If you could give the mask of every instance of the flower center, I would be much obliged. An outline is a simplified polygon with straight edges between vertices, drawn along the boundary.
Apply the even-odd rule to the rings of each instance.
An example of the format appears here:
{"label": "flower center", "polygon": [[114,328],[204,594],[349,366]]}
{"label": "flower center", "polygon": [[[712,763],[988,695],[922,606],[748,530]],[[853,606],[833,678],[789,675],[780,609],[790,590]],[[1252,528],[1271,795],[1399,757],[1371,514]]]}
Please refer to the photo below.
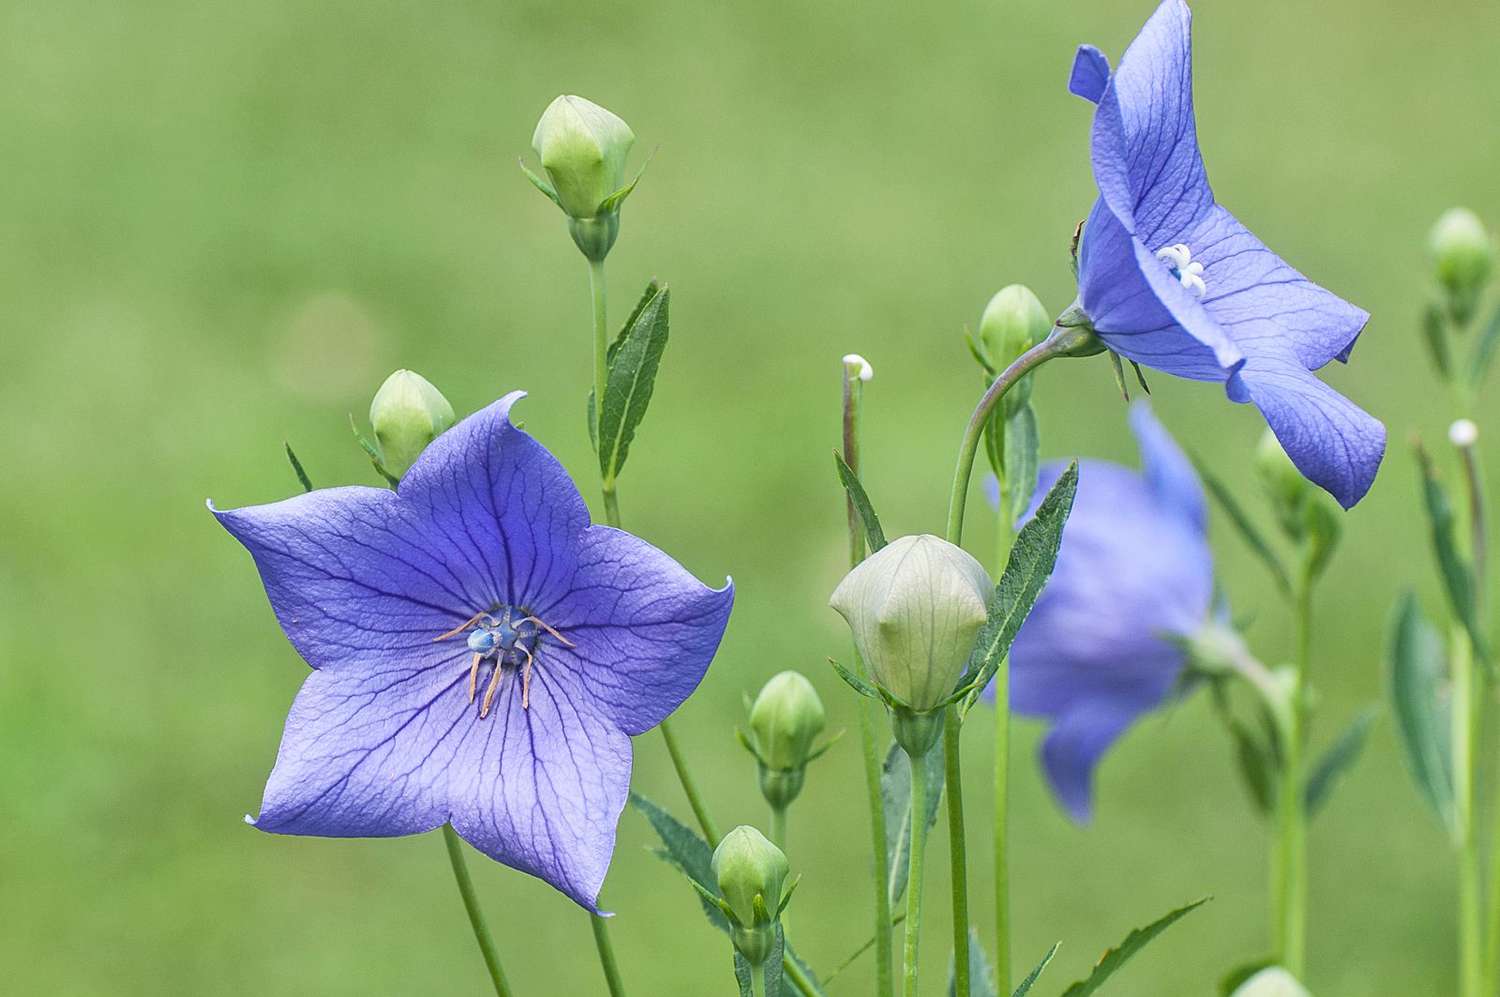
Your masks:
{"label": "flower center", "polygon": [[478,693],[481,666],[488,664],[490,671],[479,713],[480,719],[486,718],[493,704],[502,676],[506,670],[520,673],[523,709],[529,709],[529,689],[532,670],[538,656],[541,637],[549,636],[568,648],[574,644],[526,609],[499,603],[489,610],[479,612],[457,627],[434,638],[434,642],[449,639],[467,631],[466,643],[471,653],[469,681],[469,702],[473,703]]}
{"label": "flower center", "polygon": [[1202,276],[1204,268],[1202,263],[1193,261],[1190,248],[1186,244],[1180,243],[1157,250],[1156,256],[1166,264],[1171,274],[1179,281],[1182,286],[1201,298],[1206,294],[1206,286]]}

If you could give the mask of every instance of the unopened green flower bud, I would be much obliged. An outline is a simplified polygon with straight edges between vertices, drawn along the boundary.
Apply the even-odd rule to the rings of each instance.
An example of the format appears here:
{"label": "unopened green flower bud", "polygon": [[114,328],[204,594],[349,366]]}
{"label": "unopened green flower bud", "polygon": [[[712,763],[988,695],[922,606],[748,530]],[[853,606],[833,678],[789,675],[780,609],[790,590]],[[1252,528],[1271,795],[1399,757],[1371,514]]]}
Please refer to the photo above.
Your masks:
{"label": "unopened green flower bud", "polygon": [[732,939],[737,950],[753,965],[760,965],[770,956],[775,942],[775,925],[779,917],[789,865],[784,853],[756,829],[746,824],[729,831],[714,851],[711,867],[732,924]]}
{"label": "unopened green flower bud", "polygon": [[534,132],[532,145],[556,192],[562,209],[574,218],[594,218],[607,197],[624,187],[626,159],[636,137],[626,122],[608,110],[582,97],[563,94],[554,100],[543,113]]}
{"label": "unopened green flower bud", "polygon": [[750,746],[757,759],[762,792],[773,808],[781,809],[791,803],[801,791],[807,763],[814,754],[813,743],[826,727],[826,714],[822,703],[811,683],[800,672],[784,671],[775,676],[764,686],[752,705],[749,715]]}
{"label": "unopened green flower bud", "polygon": [[1473,212],[1463,208],[1454,208],[1444,213],[1434,226],[1429,237],[1429,247],[1434,261],[1437,280],[1448,296],[1450,310],[1457,321],[1466,322],[1472,314],[1478,298],[1489,278],[1495,261],[1494,239],[1482,222]]}
{"label": "unopened green flower bud", "polygon": [[425,448],[440,434],[454,424],[455,416],[452,406],[439,390],[419,374],[405,369],[392,373],[380,387],[372,400],[369,416],[379,447],[385,469],[398,479],[406,472]]}
{"label": "unopened green flower bud", "polygon": [[1312,486],[1296,467],[1273,433],[1268,429],[1263,434],[1257,448],[1254,461],[1256,473],[1279,524],[1289,538],[1300,539],[1304,530],[1304,508]]}
{"label": "unopened green flower bud", "polygon": [[917,715],[935,710],[952,693],[968,661],[979,630],[985,623],[992,584],[983,567],[963,549],[930,534],[898,538],[851,570],[835,590],[829,603],[848,621],[857,647],[877,685]]}
{"label": "unopened green flower bud", "polygon": [[[1026,285],[1012,284],[1002,289],[993,296],[983,312],[979,327],[979,341],[985,357],[996,371],[1003,370],[1028,350],[1045,339],[1052,327],[1052,321],[1038,297]],[[1029,398],[1032,378],[1028,375],[1016,383],[1006,395],[1007,407],[1019,407]]]}
{"label": "unopened green flower bud", "polygon": [[1269,967],[1256,973],[1242,984],[1233,992],[1232,997],[1310,997],[1310,993],[1291,973],[1280,967]]}

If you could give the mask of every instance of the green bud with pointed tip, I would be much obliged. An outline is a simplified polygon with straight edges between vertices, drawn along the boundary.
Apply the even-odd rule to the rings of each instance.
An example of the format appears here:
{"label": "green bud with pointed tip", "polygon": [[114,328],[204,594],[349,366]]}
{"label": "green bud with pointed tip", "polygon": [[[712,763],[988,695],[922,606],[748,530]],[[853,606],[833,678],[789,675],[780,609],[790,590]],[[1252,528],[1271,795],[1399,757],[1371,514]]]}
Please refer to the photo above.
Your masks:
{"label": "green bud with pointed tip", "polygon": [[749,714],[749,745],[757,760],[762,793],[773,808],[782,809],[791,803],[800,792],[804,781],[806,766],[813,754],[814,741],[826,727],[826,714],[818,694],[806,677],[795,671],[783,671],[766,683],[752,705]]}
{"label": "green bud with pointed tip", "polygon": [[732,923],[732,939],[737,950],[753,965],[761,965],[770,955],[775,945],[775,925],[779,918],[789,866],[786,855],[754,827],[742,825],[730,830],[714,851],[711,867]]}
{"label": "green bud with pointed tip", "polygon": [[421,375],[403,368],[392,373],[380,387],[372,400],[369,417],[376,436],[385,469],[399,479],[428,445],[455,422],[454,410],[442,393]]}
{"label": "green bud with pointed tip", "polygon": [[1304,509],[1312,486],[1296,467],[1271,430],[1267,429],[1263,434],[1256,450],[1254,463],[1256,474],[1280,526],[1287,536],[1295,541],[1301,539],[1304,529]]}
{"label": "green bud with pointed tip", "polygon": [[626,122],[608,110],[584,98],[573,95],[563,95],[556,98],[543,113],[534,131],[532,145],[554,189],[560,207],[573,219],[592,219],[601,215],[600,207],[605,200],[625,186],[625,163],[636,136]]}
{"label": "green bud with pointed tip", "polygon": [[993,587],[983,567],[964,550],[933,535],[901,536],[854,568],[835,589],[829,604],[848,621],[856,645],[877,685],[916,715],[937,709],[953,692],[967,665],[977,634],[987,619],[987,606]]}
{"label": "green bud with pointed tip", "polygon": [[1464,208],[1453,208],[1443,214],[1434,225],[1429,237],[1429,248],[1434,262],[1437,281],[1447,294],[1450,312],[1459,323],[1467,322],[1472,315],[1479,296],[1490,277],[1495,261],[1495,243],[1491,234],[1473,212]]}
{"label": "green bud with pointed tip", "polygon": [[[985,357],[997,372],[1003,370],[1028,350],[1045,339],[1052,328],[1052,321],[1038,297],[1025,285],[1013,284],[1003,288],[993,296],[983,312],[979,327],[979,341]],[[1032,377],[1028,375],[1016,383],[1007,393],[1005,399],[1008,409],[1017,409],[1029,399]]]}

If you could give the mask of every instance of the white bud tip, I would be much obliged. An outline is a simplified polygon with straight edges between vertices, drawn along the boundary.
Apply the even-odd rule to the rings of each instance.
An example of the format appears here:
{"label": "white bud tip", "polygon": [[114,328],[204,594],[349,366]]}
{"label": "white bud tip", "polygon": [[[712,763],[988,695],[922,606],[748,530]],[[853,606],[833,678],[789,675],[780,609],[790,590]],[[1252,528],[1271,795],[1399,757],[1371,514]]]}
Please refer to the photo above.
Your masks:
{"label": "white bud tip", "polygon": [[869,382],[873,377],[873,368],[867,360],[858,354],[851,353],[843,357],[843,362],[847,368],[857,368],[857,378],[863,382]]}
{"label": "white bud tip", "polygon": [[1470,419],[1459,419],[1451,424],[1448,434],[1450,442],[1456,447],[1466,449],[1474,446],[1478,438],[1478,426]]}

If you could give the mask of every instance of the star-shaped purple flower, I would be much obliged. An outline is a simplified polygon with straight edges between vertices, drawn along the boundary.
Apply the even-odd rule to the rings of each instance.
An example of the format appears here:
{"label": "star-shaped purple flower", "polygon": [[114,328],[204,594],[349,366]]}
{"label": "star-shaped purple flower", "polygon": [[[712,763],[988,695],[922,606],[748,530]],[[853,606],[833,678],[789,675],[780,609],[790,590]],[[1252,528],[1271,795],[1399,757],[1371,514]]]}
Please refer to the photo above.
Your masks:
{"label": "star-shaped purple flower", "polygon": [[[1055,569],[1009,652],[1011,706],[1016,713],[1047,718],[1052,725],[1040,749],[1044,771],[1062,806],[1075,821],[1084,822],[1091,816],[1093,772],[1101,757],[1135,720],[1164,702],[1178,685],[1186,658],[1171,635],[1192,636],[1209,621],[1213,589],[1212,557],[1206,539],[1205,499],[1191,464],[1142,401],[1131,408],[1131,424],[1139,442],[1143,468],[1139,473],[1109,462],[1092,460],[1081,462],[1076,497],[1064,531]],[[1038,494],[1046,493],[1066,465],[1053,463],[1044,468]]]}
{"label": "star-shaped purple flower", "polygon": [[1091,138],[1093,171],[1100,194],[1086,222],[1079,258],[1080,305],[1103,342],[1118,355],[1184,378],[1224,382],[1230,399],[1255,404],[1301,472],[1350,508],[1371,485],[1384,453],[1385,427],[1311,374],[1334,359],[1346,361],[1369,314],[1313,283],[1274,254],[1213,198],[1199,150],[1192,98],[1190,12],[1184,0],[1164,0],[1112,73],[1105,55],[1090,45],[1078,49],[1069,85],[1072,92],[1097,104]]}
{"label": "star-shaped purple flower", "polygon": [[660,723],[696,689],[721,641],[732,603],[732,587],[711,591],[660,550],[621,530],[592,524],[577,488],[554,457],[508,419],[517,391],[464,420],[431,443],[394,491],[364,487],[327,488],[272,504],[214,513],[254,557],[277,618],[294,647],[314,669],[295,698],[255,827],[274,833],[353,837],[406,835],[434,829],[447,822],[480,852],[539,877],[593,911],[610,861],[631,770],[631,738]]}

